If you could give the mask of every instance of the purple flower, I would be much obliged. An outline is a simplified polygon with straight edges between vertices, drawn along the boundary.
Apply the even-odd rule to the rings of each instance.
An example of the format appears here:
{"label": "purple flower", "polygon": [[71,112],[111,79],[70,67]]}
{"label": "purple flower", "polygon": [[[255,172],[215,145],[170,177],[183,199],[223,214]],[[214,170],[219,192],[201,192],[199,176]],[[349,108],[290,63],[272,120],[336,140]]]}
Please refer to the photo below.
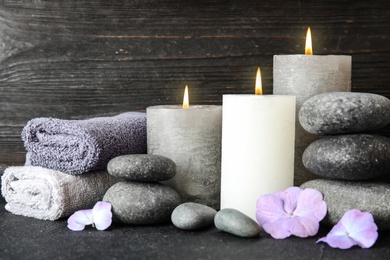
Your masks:
{"label": "purple flower", "polygon": [[260,197],[257,202],[257,210],[256,217],[261,227],[274,238],[281,239],[294,235],[300,237],[307,237],[317,234],[319,227],[319,222],[325,217],[327,210],[327,206],[321,193],[314,189],[307,189],[303,190],[298,187],[291,187],[285,190],[277,192],[274,194],[268,194]]}
{"label": "purple flower", "polygon": [[99,230],[105,230],[111,225],[112,221],[111,204],[106,202],[98,201],[92,209],[82,210],[77,211],[69,217],[68,221],[68,228],[74,231],[80,231],[84,229],[86,225],[91,225],[95,226]]}
{"label": "purple flower", "polygon": [[374,221],[372,214],[368,212],[362,212],[356,209],[353,209],[346,212],[341,219],[332,229],[327,235],[327,236],[320,239],[316,242],[326,242],[330,246],[334,248],[347,249],[355,245],[357,245],[363,248],[368,248],[372,246],[375,242],[378,236],[377,227]]}

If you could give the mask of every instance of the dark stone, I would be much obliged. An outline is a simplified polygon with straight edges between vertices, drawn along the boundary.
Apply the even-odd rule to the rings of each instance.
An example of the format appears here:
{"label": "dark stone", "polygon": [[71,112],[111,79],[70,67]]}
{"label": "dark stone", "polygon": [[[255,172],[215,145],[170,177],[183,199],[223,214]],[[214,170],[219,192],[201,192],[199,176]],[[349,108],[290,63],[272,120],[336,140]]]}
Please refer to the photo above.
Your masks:
{"label": "dark stone", "polygon": [[329,93],[325,93],[313,96],[305,101],[299,111],[299,121],[303,128],[310,133],[317,134],[337,134],[365,132],[380,129],[386,126],[390,123],[390,100],[383,96],[375,94],[365,93],[333,92]]}
{"label": "dark stone", "polygon": [[243,213],[237,210],[229,208],[227,208],[219,211],[215,216],[214,221],[216,228],[220,230],[237,236],[244,237],[258,237],[262,229],[261,228],[258,223]]}
{"label": "dark stone", "polygon": [[170,159],[166,157],[158,155],[140,154],[134,155],[125,155],[117,157],[113,159],[108,163],[107,168],[108,171],[111,175],[124,178],[124,179],[138,181],[165,181],[170,179],[175,176],[176,172],[176,164]]}
{"label": "dark stone", "polygon": [[112,209],[114,220],[126,224],[138,225],[163,223],[169,221],[172,212],[180,203],[180,198],[176,191],[169,187],[158,183],[145,183],[139,182],[123,181],[115,184],[108,190],[104,196],[103,200],[112,204]]}
{"label": "dark stone", "polygon": [[188,202],[182,204],[175,208],[175,209],[172,213],[171,218],[172,222],[176,227],[187,230],[194,230],[212,226],[214,222],[214,218],[217,213],[216,210],[208,206],[196,203]]}
{"label": "dark stone", "polygon": [[319,176],[331,179],[354,180],[367,180],[377,178],[390,177],[390,139],[382,136],[372,135],[342,135],[338,136],[330,136],[319,139],[309,145],[303,154],[303,164],[308,170]]}
{"label": "dark stone", "polygon": [[379,229],[390,229],[390,184],[388,183],[360,182],[346,181],[332,180],[319,179],[306,182],[299,187],[304,188],[312,188],[318,190],[323,194],[325,202],[327,203],[328,211],[323,223],[334,225],[339,221],[346,211],[353,209],[358,209],[362,211],[370,212],[373,216],[376,223]]}

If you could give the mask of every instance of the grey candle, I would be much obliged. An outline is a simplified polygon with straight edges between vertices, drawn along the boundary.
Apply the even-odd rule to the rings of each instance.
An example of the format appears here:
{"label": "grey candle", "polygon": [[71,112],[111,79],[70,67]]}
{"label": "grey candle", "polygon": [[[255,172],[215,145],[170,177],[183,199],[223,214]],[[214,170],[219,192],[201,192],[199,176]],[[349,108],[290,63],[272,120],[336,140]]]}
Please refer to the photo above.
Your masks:
{"label": "grey candle", "polygon": [[176,163],[177,169],[176,177],[164,183],[170,186],[176,190],[182,198],[182,202],[195,202],[210,206],[219,210],[220,198],[221,153],[222,117],[222,106],[202,105],[204,106],[191,106],[187,109],[183,109],[182,106],[153,106],[147,108],[147,139],[148,153],[165,156],[171,159]]}
{"label": "grey candle", "polygon": [[[296,108],[297,117],[300,108],[305,100],[310,97],[317,94],[327,92],[349,92],[351,89],[351,56],[335,55],[324,56],[316,55],[274,55],[273,74],[274,79],[273,94],[284,95],[292,95],[296,96]],[[295,154],[294,181],[295,185],[299,185],[315,177],[304,168],[302,161],[302,155],[306,147],[318,137],[307,132],[301,127],[298,120],[296,120]]]}

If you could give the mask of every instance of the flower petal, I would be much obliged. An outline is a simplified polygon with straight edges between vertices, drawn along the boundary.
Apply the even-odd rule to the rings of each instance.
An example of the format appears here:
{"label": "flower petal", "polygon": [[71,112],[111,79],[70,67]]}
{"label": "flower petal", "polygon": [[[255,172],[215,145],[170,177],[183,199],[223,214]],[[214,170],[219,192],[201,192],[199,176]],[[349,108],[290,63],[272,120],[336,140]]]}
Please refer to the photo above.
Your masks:
{"label": "flower petal", "polygon": [[295,221],[295,222],[293,226],[291,228],[291,233],[296,236],[304,238],[309,236],[313,236],[317,234],[319,229],[319,222],[317,218],[313,216],[304,216],[302,217],[294,217],[291,219]]}
{"label": "flower petal", "polygon": [[321,238],[316,242],[324,242],[328,243],[328,245],[334,248],[347,249],[355,245],[355,241],[348,236],[344,225],[340,222],[335,225],[327,235],[326,237]]}
{"label": "flower petal", "polygon": [[336,234],[330,235],[328,234],[327,236],[317,240],[317,244],[319,242],[324,242],[328,243],[328,245],[334,248],[346,249],[350,248],[355,245],[355,241],[346,235],[334,235]]}
{"label": "flower petal", "polygon": [[304,238],[310,236],[317,234],[319,227],[319,222],[314,217],[308,218],[293,217],[291,218],[286,218],[280,219],[272,223],[266,223],[261,227],[274,238],[279,239],[283,239],[293,235]]}
{"label": "flower petal", "polygon": [[327,211],[327,207],[326,203],[323,199],[323,198],[322,194],[318,191],[314,189],[306,188],[308,189],[303,190],[298,199],[296,211],[295,209],[294,214],[296,216],[312,216],[316,217],[318,221],[321,221],[326,215]]}
{"label": "flower petal", "polygon": [[95,226],[98,230],[104,230],[108,228],[111,225],[112,221],[111,204],[106,202],[97,202],[92,210],[93,215],[93,219]]}
{"label": "flower petal", "polygon": [[90,209],[86,210],[83,210],[77,211],[72,215],[69,218],[67,222],[68,224],[68,228],[74,231],[80,231],[84,229],[85,227],[85,225],[89,225],[92,224],[92,210]]}
{"label": "flower petal", "polygon": [[353,209],[346,212],[340,221],[345,226],[350,238],[357,242],[355,243],[363,248],[368,248],[372,246],[375,242],[378,236],[378,230],[377,226],[374,221],[372,214],[368,212],[362,212],[356,209]]}
{"label": "flower petal", "polygon": [[336,248],[347,249],[355,245],[358,245],[363,248],[368,248],[372,246],[375,242],[378,236],[377,227],[372,216],[370,212],[362,212],[356,209],[347,211],[342,218],[332,229],[327,236],[318,240],[317,242],[326,242],[332,247]]}
{"label": "flower petal", "polygon": [[76,219],[73,214],[68,220],[67,223],[68,223],[67,227],[73,231],[80,231],[84,229],[85,227],[85,225],[84,224],[80,224],[76,222]]}
{"label": "flower petal", "polygon": [[290,229],[285,227],[288,226],[288,223],[284,223],[289,220],[286,218],[282,218],[284,219],[278,219],[277,221],[273,222],[269,222],[265,223],[262,227],[264,230],[266,232],[276,239],[283,239],[289,237],[291,234]]}
{"label": "flower petal", "polygon": [[281,198],[277,195],[272,194],[268,194],[260,197],[257,201],[257,209],[256,216],[257,220],[260,225],[261,226],[265,224],[266,223],[272,223],[282,218],[285,218],[286,213],[283,208],[283,202]]}
{"label": "flower petal", "polygon": [[297,206],[298,199],[303,190],[298,187],[292,186],[294,187],[290,187],[283,191],[277,193],[283,201],[284,203],[284,208],[285,212],[289,213],[293,213],[295,210]]}

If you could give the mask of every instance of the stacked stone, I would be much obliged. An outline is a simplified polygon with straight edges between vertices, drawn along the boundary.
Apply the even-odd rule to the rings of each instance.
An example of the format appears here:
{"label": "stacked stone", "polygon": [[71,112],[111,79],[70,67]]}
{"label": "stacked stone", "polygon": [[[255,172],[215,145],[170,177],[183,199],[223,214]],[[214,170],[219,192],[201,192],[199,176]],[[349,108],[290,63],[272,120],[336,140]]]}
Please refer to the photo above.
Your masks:
{"label": "stacked stone", "polygon": [[112,175],[124,179],[109,188],[103,198],[103,201],[108,202],[112,205],[113,220],[124,224],[137,225],[157,224],[167,222],[171,220],[176,227],[186,230],[195,230],[209,227],[214,224],[220,230],[242,237],[258,237],[260,233],[261,229],[255,221],[242,213],[232,209],[225,209],[218,212],[214,209],[208,206],[191,202],[181,204],[180,197],[176,191],[169,186],[159,183],[161,181],[166,181],[174,177],[176,173],[176,164],[170,159],[160,155],[142,154],[133,154],[120,156],[113,159],[108,163],[107,168],[108,173]]}
{"label": "stacked stone", "polygon": [[299,112],[299,121],[303,128],[310,133],[324,136],[309,145],[303,154],[303,164],[310,171],[323,179],[310,180],[300,186],[304,188],[313,188],[321,191],[328,206],[328,214],[324,221],[334,226],[346,211],[354,208],[372,213],[379,229],[390,229],[390,184],[385,182],[390,180],[390,138],[371,133],[387,126],[390,122],[390,100],[380,95],[365,93],[337,92],[339,93],[325,93],[314,96],[305,101]]}
{"label": "stacked stone", "polygon": [[113,220],[121,223],[135,225],[156,224],[168,222],[173,211],[180,203],[180,197],[176,191],[170,187],[158,182],[165,181],[174,177],[176,173],[176,165],[171,159],[157,155],[137,154],[139,155],[125,155],[114,158],[108,164],[107,169],[110,175],[122,178],[124,180],[113,185],[105,194],[103,201],[109,202],[112,206]]}

